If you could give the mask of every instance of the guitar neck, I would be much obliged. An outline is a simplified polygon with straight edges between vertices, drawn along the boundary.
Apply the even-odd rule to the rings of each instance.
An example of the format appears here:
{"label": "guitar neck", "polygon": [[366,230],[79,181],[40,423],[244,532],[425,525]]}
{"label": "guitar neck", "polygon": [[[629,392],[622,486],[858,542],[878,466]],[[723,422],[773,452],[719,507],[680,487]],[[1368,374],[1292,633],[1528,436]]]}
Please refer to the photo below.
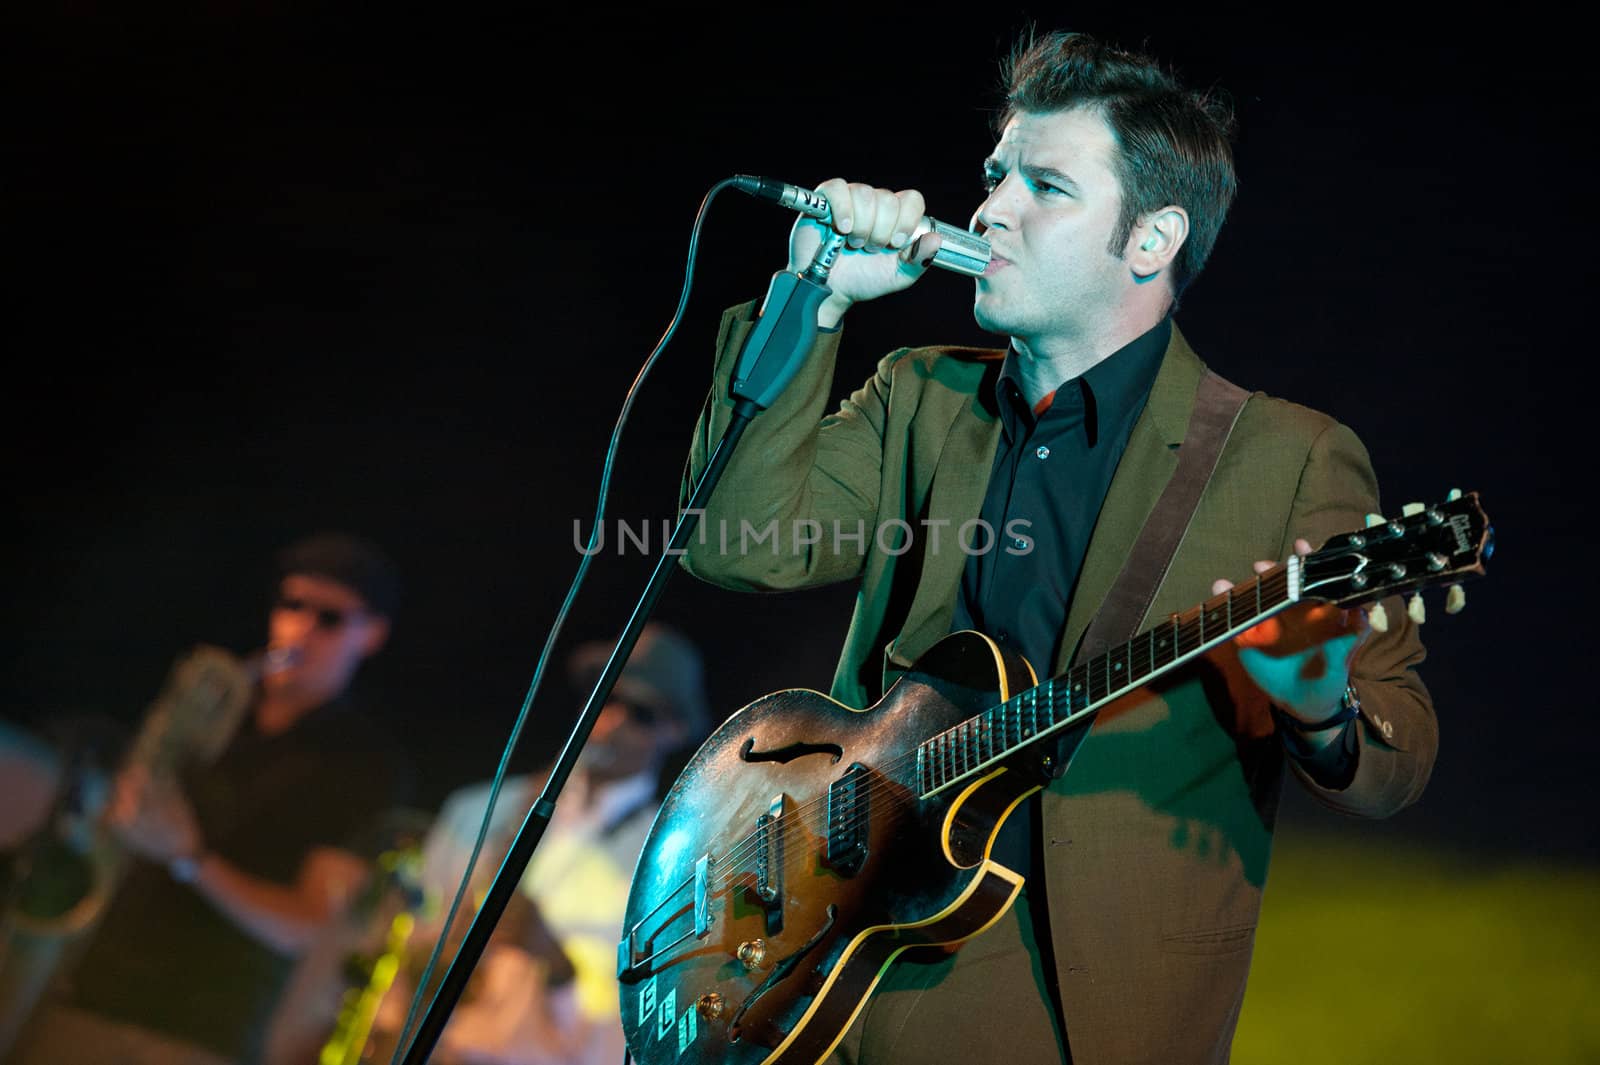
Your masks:
{"label": "guitar neck", "polygon": [[1294,558],[1177,615],[1120,645],[922,742],[916,752],[918,790],[924,799],[985,772],[1025,748],[1087,720],[1117,697],[1179,666],[1300,600],[1303,569],[1299,558]]}

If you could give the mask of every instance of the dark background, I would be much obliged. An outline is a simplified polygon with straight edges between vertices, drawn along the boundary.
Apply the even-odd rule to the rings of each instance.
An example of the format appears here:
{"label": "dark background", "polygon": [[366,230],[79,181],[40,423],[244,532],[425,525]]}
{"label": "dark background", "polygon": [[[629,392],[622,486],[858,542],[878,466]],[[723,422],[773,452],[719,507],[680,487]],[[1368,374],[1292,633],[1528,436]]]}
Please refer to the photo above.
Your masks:
{"label": "dark background", "polygon": [[[393,644],[363,678],[420,762],[419,806],[492,772],[578,561],[572,525],[591,526],[606,445],[627,388],[674,312],[695,212],[713,183],[740,171],[811,185],[836,174],[924,191],[935,216],[962,223],[977,201],[998,57],[1029,11],[990,3],[965,14],[882,16],[788,5],[785,14],[629,13],[592,4],[550,20],[463,15],[341,20],[262,4],[201,6],[134,18],[79,4],[13,21],[6,31],[3,203],[8,408],[4,477],[16,510],[8,532],[2,714],[39,729],[76,714],[136,721],[178,653],[201,640],[247,652],[261,643],[271,552],[314,528],[352,528],[388,544],[408,578]],[[1196,84],[1220,86],[1239,110],[1241,193],[1213,258],[1178,317],[1194,347],[1230,379],[1324,409],[1354,427],[1370,447],[1389,509],[1457,487],[1482,491],[1501,551],[1456,618],[1433,598],[1425,672],[1444,733],[1435,778],[1421,804],[1368,831],[1497,853],[1598,858],[1586,780],[1594,760],[1584,619],[1590,599],[1585,550],[1588,340],[1578,321],[1591,258],[1588,71],[1565,62],[1562,26],[1305,25],[1303,20],[1179,18],[1125,6],[1081,9],[1073,27],[1151,49]],[[672,508],[722,306],[759,295],[783,261],[789,215],[731,193],[712,202],[684,324],[643,387],[620,446],[606,520],[651,521],[653,552]],[[719,716],[777,687],[827,687],[852,600],[848,587],[762,598],[717,590],[679,574],[658,608],[704,647]],[[852,386],[894,344],[985,340],[970,320],[966,280],[938,273],[900,299],[854,312],[839,384]],[[618,633],[654,561],[607,540],[559,645]],[[519,764],[550,756],[579,703],[556,669],[540,695]],[[1291,800],[1291,817],[1334,819]]]}

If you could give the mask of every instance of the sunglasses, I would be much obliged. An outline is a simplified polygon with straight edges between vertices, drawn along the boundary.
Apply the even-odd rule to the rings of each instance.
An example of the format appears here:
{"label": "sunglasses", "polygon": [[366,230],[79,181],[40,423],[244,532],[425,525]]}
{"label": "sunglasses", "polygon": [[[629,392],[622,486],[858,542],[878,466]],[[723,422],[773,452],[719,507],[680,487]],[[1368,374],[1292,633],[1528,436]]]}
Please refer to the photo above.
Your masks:
{"label": "sunglasses", "polygon": [[337,630],[358,611],[344,610],[332,607],[314,605],[303,599],[287,596],[278,598],[274,608],[294,613],[311,613],[314,624],[318,629],[331,632]]}
{"label": "sunglasses", "polygon": [[629,700],[623,700],[627,714],[633,721],[642,726],[653,726],[661,720],[661,716],[655,708]]}

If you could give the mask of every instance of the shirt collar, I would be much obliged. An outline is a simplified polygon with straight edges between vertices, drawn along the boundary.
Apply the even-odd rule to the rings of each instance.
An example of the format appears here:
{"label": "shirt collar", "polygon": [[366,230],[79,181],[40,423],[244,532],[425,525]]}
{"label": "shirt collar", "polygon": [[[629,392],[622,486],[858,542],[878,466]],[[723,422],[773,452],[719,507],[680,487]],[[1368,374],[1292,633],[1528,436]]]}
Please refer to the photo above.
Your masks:
{"label": "shirt collar", "polygon": [[[1013,441],[1028,434],[1038,422],[1054,412],[1057,417],[1076,418],[1082,411],[1118,412],[1141,406],[1153,382],[1171,338],[1172,319],[1166,315],[1150,329],[1094,365],[1078,377],[1064,382],[1030,411],[1024,399],[1015,350],[1008,350],[995,385],[995,399],[1007,439]],[[1091,447],[1096,434],[1091,433]]]}

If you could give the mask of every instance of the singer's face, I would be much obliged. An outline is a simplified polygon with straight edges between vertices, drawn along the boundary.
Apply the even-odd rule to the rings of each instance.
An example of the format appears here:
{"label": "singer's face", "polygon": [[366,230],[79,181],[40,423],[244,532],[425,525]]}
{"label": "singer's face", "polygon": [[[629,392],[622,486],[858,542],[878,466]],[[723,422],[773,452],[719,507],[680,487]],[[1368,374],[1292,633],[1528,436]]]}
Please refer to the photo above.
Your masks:
{"label": "singer's face", "polygon": [[977,279],[974,313],[984,329],[1013,337],[1035,352],[1047,352],[1054,342],[1091,343],[1102,331],[1108,316],[1115,316],[1130,278],[1126,264],[1108,249],[1119,215],[1122,192],[1112,167],[1115,147],[1112,132],[1096,110],[1079,109],[1052,113],[1019,113],[1009,121],[984,169],[989,193],[975,215],[976,228],[993,244],[993,258],[984,275]]}

